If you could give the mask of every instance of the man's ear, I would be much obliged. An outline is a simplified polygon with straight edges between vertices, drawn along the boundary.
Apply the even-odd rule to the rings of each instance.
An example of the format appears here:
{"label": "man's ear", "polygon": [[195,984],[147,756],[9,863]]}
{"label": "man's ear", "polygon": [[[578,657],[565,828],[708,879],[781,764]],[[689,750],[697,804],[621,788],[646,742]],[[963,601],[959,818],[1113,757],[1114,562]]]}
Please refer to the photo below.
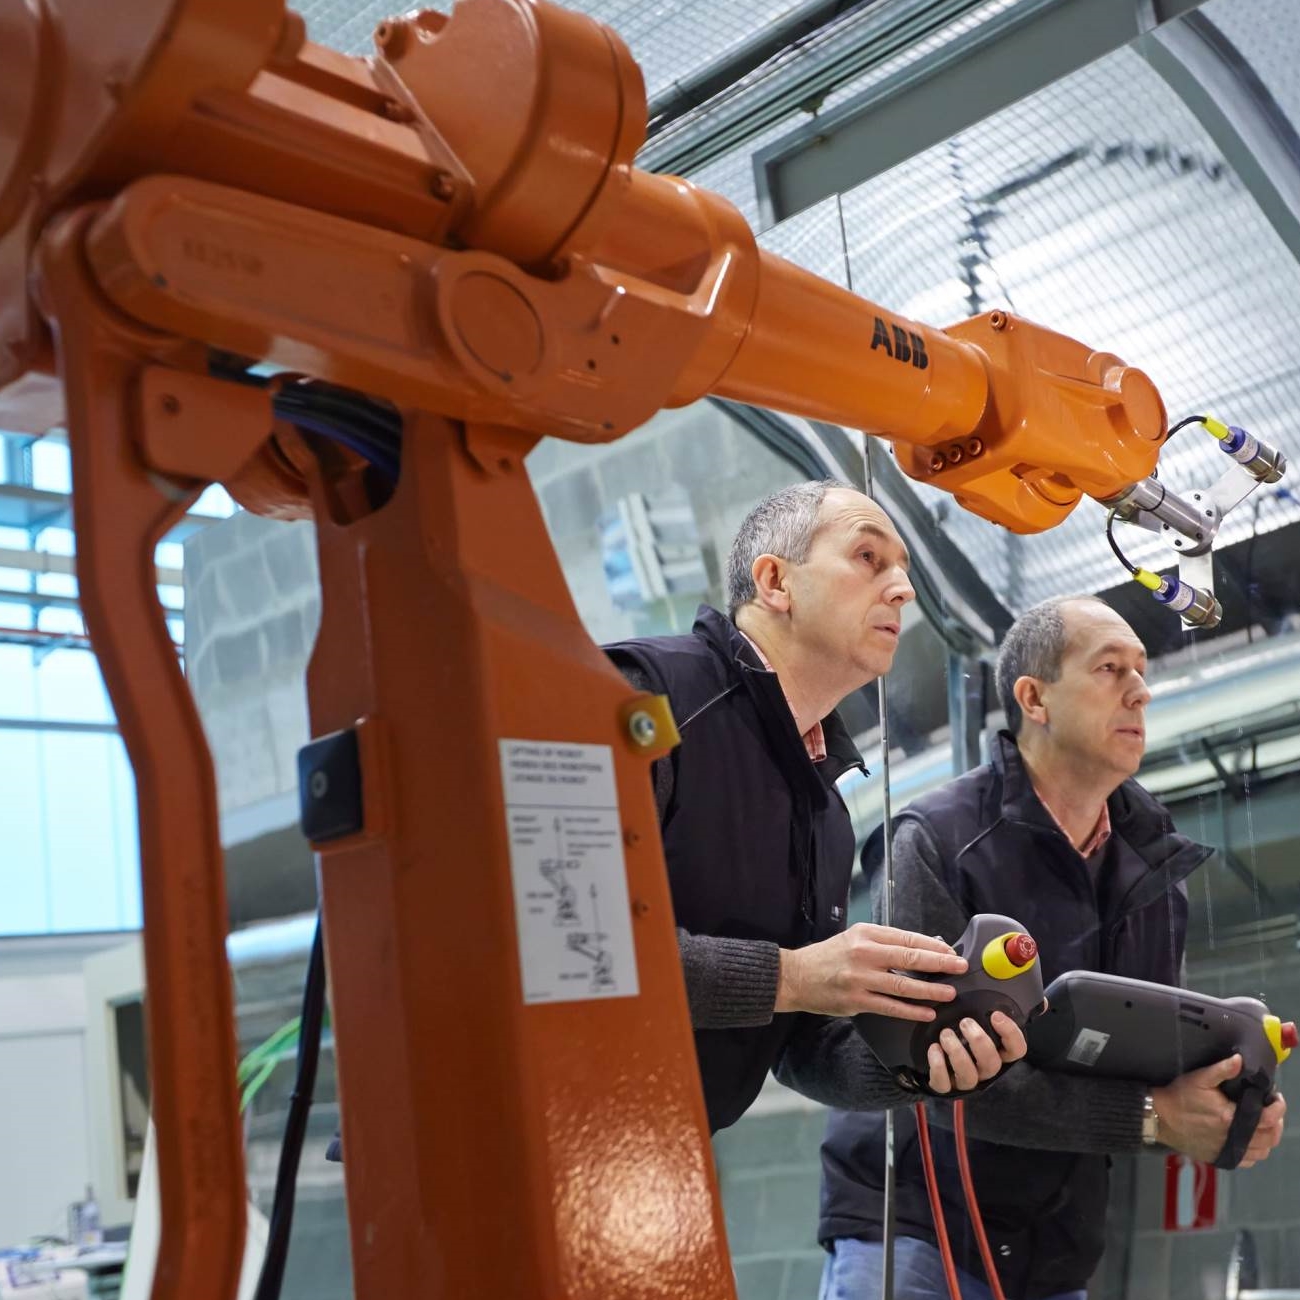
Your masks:
{"label": "man's ear", "polygon": [[751,575],[755,586],[757,602],[765,609],[778,613],[788,612],[790,605],[790,596],[788,586],[788,570],[786,562],[778,556],[764,553],[756,558],[751,569]]}
{"label": "man's ear", "polygon": [[1029,676],[1021,676],[1015,682],[1013,688],[1013,696],[1019,706],[1024,717],[1040,725],[1046,725],[1048,718],[1046,705],[1043,698],[1043,683],[1037,679]]}

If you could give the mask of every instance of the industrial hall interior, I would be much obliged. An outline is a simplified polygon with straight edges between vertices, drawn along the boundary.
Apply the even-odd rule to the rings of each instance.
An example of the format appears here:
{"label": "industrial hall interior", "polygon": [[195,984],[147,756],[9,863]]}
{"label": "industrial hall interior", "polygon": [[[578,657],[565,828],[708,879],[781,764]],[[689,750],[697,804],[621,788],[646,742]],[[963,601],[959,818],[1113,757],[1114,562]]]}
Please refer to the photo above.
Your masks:
{"label": "industrial hall interior", "polygon": [[1300,941],[1300,0],[451,0],[408,12],[377,0],[0,0],[0,1300],[1300,1300]]}

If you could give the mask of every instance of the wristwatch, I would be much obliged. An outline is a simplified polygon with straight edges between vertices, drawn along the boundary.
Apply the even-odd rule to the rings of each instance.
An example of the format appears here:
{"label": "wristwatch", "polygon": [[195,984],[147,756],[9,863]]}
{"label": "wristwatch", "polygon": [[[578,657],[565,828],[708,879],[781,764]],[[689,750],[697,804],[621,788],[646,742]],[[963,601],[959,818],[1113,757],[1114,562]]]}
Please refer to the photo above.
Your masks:
{"label": "wristwatch", "polygon": [[1142,1115],[1141,1136],[1143,1146],[1153,1146],[1159,1144],[1159,1117],[1154,1104],[1154,1099],[1151,1093],[1144,1095]]}

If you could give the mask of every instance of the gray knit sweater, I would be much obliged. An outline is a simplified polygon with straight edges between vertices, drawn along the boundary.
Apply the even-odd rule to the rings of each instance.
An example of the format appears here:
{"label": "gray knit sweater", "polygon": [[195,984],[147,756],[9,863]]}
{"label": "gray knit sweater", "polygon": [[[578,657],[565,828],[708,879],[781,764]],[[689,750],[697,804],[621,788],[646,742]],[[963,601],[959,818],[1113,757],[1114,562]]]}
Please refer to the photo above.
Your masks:
{"label": "gray knit sweater", "polygon": [[[800,1020],[773,1072],[783,1084],[815,1100],[847,1110],[877,1110],[914,1103],[917,1095],[899,1087],[846,1019],[801,1013]],[[677,929],[693,1028],[734,1028],[767,1024],[774,1014],[780,960],[779,949],[775,943],[694,935]]]}

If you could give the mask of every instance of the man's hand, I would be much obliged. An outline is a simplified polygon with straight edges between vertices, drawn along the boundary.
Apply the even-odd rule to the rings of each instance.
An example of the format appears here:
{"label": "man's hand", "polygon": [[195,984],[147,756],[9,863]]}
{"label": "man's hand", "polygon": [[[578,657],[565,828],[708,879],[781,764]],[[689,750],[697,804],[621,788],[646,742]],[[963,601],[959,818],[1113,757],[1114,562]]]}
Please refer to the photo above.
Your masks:
{"label": "man's hand", "polygon": [[945,1002],[956,997],[952,986],[915,979],[903,972],[962,974],[968,963],[941,940],[912,932],[860,922],[830,939],[796,950],[782,950],[775,1012],[804,1011],[833,1016],[850,1016],[866,1011],[919,1022],[934,1019],[934,1009],[900,1000],[906,998]]}
{"label": "man's hand", "polygon": [[960,1021],[961,1037],[951,1029],[943,1029],[939,1041],[928,1049],[929,1085],[936,1092],[945,1094],[951,1091],[969,1091],[981,1082],[995,1077],[1005,1064],[1021,1059],[1026,1054],[1027,1046],[1023,1033],[1011,1018],[999,1011],[992,1014],[991,1023],[1000,1040],[1000,1047],[971,1017]]}
{"label": "man's hand", "polygon": [[1264,1107],[1258,1124],[1245,1154],[1237,1167],[1248,1168],[1268,1157],[1281,1141],[1283,1134],[1286,1110],[1285,1099],[1280,1092],[1275,1094],[1274,1100]]}
{"label": "man's hand", "polygon": [[[1217,1063],[1183,1075],[1165,1086],[1152,1089],[1152,1100],[1159,1119],[1159,1138],[1161,1143],[1201,1161],[1212,1163],[1222,1150],[1236,1107],[1219,1089],[1220,1084],[1237,1076],[1242,1067],[1242,1056],[1234,1055]],[[1276,1101],[1264,1108],[1258,1126],[1238,1168],[1247,1168],[1266,1158],[1281,1140],[1286,1112],[1286,1100],[1278,1093]]]}

